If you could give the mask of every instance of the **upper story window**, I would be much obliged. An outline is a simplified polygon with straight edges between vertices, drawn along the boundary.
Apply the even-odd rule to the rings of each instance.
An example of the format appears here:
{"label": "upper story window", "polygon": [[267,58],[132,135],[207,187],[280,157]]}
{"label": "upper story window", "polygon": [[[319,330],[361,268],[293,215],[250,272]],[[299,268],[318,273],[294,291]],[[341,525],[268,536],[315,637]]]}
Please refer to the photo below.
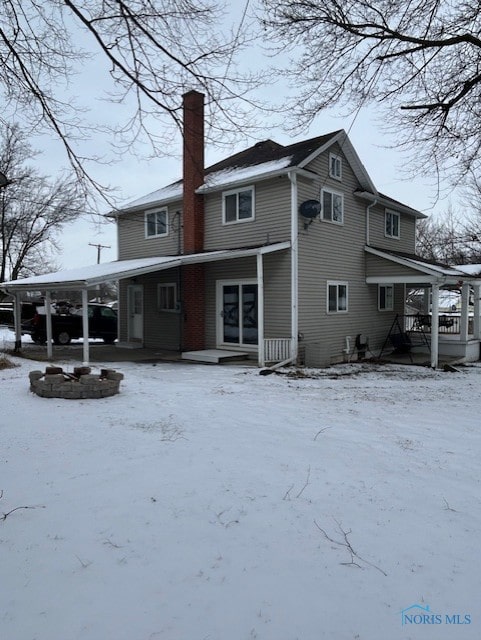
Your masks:
{"label": "upper story window", "polygon": [[168,212],[166,208],[162,209],[154,210],[145,213],[145,232],[146,238],[156,237],[160,237],[168,235]]}
{"label": "upper story window", "polygon": [[343,224],[343,195],[332,191],[328,189],[322,189],[321,194],[321,217],[323,220],[339,224]]}
{"label": "upper story window", "polygon": [[329,173],[330,177],[338,180],[342,180],[342,160],[341,156],[331,153],[329,156]]}
{"label": "upper story window", "polygon": [[385,215],[385,236],[393,238],[400,238],[400,214],[396,212],[392,211],[386,210]]}
{"label": "upper story window", "polygon": [[328,313],[348,312],[348,283],[341,281],[331,281],[327,283],[327,309]]}
{"label": "upper story window", "polygon": [[223,193],[223,224],[229,224],[253,220],[255,216],[255,208],[254,187],[246,187],[238,190],[227,191]]}

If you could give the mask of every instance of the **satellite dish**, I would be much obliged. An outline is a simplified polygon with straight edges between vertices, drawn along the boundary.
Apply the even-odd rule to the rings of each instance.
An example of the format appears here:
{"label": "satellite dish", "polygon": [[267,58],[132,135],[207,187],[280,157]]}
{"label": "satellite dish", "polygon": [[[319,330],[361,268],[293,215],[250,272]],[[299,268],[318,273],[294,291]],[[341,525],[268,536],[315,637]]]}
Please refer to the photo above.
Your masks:
{"label": "satellite dish", "polygon": [[311,220],[316,217],[320,214],[321,206],[320,202],[316,200],[307,200],[300,204],[299,211],[300,215],[303,217]]}

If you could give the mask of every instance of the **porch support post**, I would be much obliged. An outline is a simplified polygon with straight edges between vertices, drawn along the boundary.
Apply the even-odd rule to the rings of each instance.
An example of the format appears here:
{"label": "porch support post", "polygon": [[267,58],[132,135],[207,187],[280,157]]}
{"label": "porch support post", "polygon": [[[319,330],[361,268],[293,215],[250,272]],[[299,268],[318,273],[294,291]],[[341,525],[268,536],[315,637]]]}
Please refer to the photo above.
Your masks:
{"label": "porch support post", "polygon": [[45,305],[46,321],[46,328],[47,350],[47,358],[51,361],[53,354],[52,342],[53,338],[52,325],[51,300],[51,294],[48,289],[45,294],[45,298],[44,301]]}
{"label": "porch support post", "polygon": [[83,365],[88,367],[89,361],[89,337],[88,314],[88,293],[87,289],[82,289],[82,317],[83,339]]}
{"label": "porch support post", "polygon": [[430,308],[430,299],[431,289],[428,287],[424,287],[423,300],[423,313],[425,314],[429,314]]}
{"label": "porch support post", "polygon": [[257,279],[258,301],[258,363],[260,367],[264,367],[265,365],[264,333],[264,286],[263,263],[263,257],[260,251],[257,255]]}
{"label": "porch support post", "polygon": [[297,175],[293,172],[289,172],[288,174],[291,185],[291,286],[291,357],[294,362],[297,362],[298,352],[298,339],[299,331],[298,308],[298,246],[299,242],[298,223],[298,194]]}
{"label": "porch support post", "polygon": [[461,292],[461,306],[460,329],[460,341],[466,342],[468,338],[469,307],[469,292],[470,286],[468,282],[463,282]]}
{"label": "porch support post", "polygon": [[14,322],[15,338],[14,351],[16,352],[21,350],[21,306],[19,294],[14,294],[14,299],[13,303],[14,307]]}
{"label": "porch support post", "polygon": [[480,318],[481,307],[480,303],[481,287],[478,283],[473,286],[474,307],[473,328],[474,339],[478,340],[481,338],[481,334],[480,327],[481,327]]}
{"label": "porch support post", "polygon": [[431,330],[431,366],[434,370],[438,366],[439,346],[439,284],[433,282],[432,287],[432,307]]}

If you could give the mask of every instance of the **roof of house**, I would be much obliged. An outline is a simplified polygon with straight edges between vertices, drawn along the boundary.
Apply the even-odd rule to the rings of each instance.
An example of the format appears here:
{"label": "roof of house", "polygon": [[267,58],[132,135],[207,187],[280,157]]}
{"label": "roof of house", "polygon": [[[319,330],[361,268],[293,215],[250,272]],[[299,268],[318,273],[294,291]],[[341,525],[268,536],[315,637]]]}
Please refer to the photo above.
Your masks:
{"label": "roof of house", "polygon": [[[206,168],[204,172],[204,184],[199,187],[198,193],[206,193],[224,188],[288,173],[293,170],[303,170],[305,176],[314,178],[318,176],[313,172],[309,172],[306,168],[309,163],[328,148],[337,142],[342,149],[360,184],[357,194],[370,200],[376,199],[382,200],[384,205],[401,207],[404,212],[423,218],[421,213],[377,191],[361,161],[344,130],[338,130],[330,133],[287,145],[283,145],[269,139],[257,143]],[[119,214],[154,206],[162,206],[182,199],[183,181],[179,180],[130,202],[112,214]]]}

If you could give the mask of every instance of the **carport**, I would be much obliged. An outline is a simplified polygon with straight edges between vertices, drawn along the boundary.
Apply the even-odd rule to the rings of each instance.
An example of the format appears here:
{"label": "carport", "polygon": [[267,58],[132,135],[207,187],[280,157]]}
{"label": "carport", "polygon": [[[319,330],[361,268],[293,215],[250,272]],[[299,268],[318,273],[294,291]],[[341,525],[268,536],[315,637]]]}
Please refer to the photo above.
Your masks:
{"label": "carport", "polygon": [[[52,292],[71,291],[82,291],[82,317],[83,335],[88,337],[88,291],[103,283],[138,277],[145,274],[190,264],[226,260],[250,256],[256,256],[257,272],[257,280],[259,292],[263,292],[263,255],[269,253],[290,248],[290,242],[284,242],[247,249],[221,250],[187,255],[169,256],[162,256],[115,261],[107,263],[98,264],[0,283],[0,289],[12,297],[14,301],[15,335],[15,350],[21,350],[21,318],[20,297],[23,292],[40,292],[44,297],[46,314],[47,356],[50,360],[53,355],[52,315],[51,310]],[[259,344],[263,344],[263,293],[259,298]],[[83,340],[83,364],[89,364],[89,338]]]}

